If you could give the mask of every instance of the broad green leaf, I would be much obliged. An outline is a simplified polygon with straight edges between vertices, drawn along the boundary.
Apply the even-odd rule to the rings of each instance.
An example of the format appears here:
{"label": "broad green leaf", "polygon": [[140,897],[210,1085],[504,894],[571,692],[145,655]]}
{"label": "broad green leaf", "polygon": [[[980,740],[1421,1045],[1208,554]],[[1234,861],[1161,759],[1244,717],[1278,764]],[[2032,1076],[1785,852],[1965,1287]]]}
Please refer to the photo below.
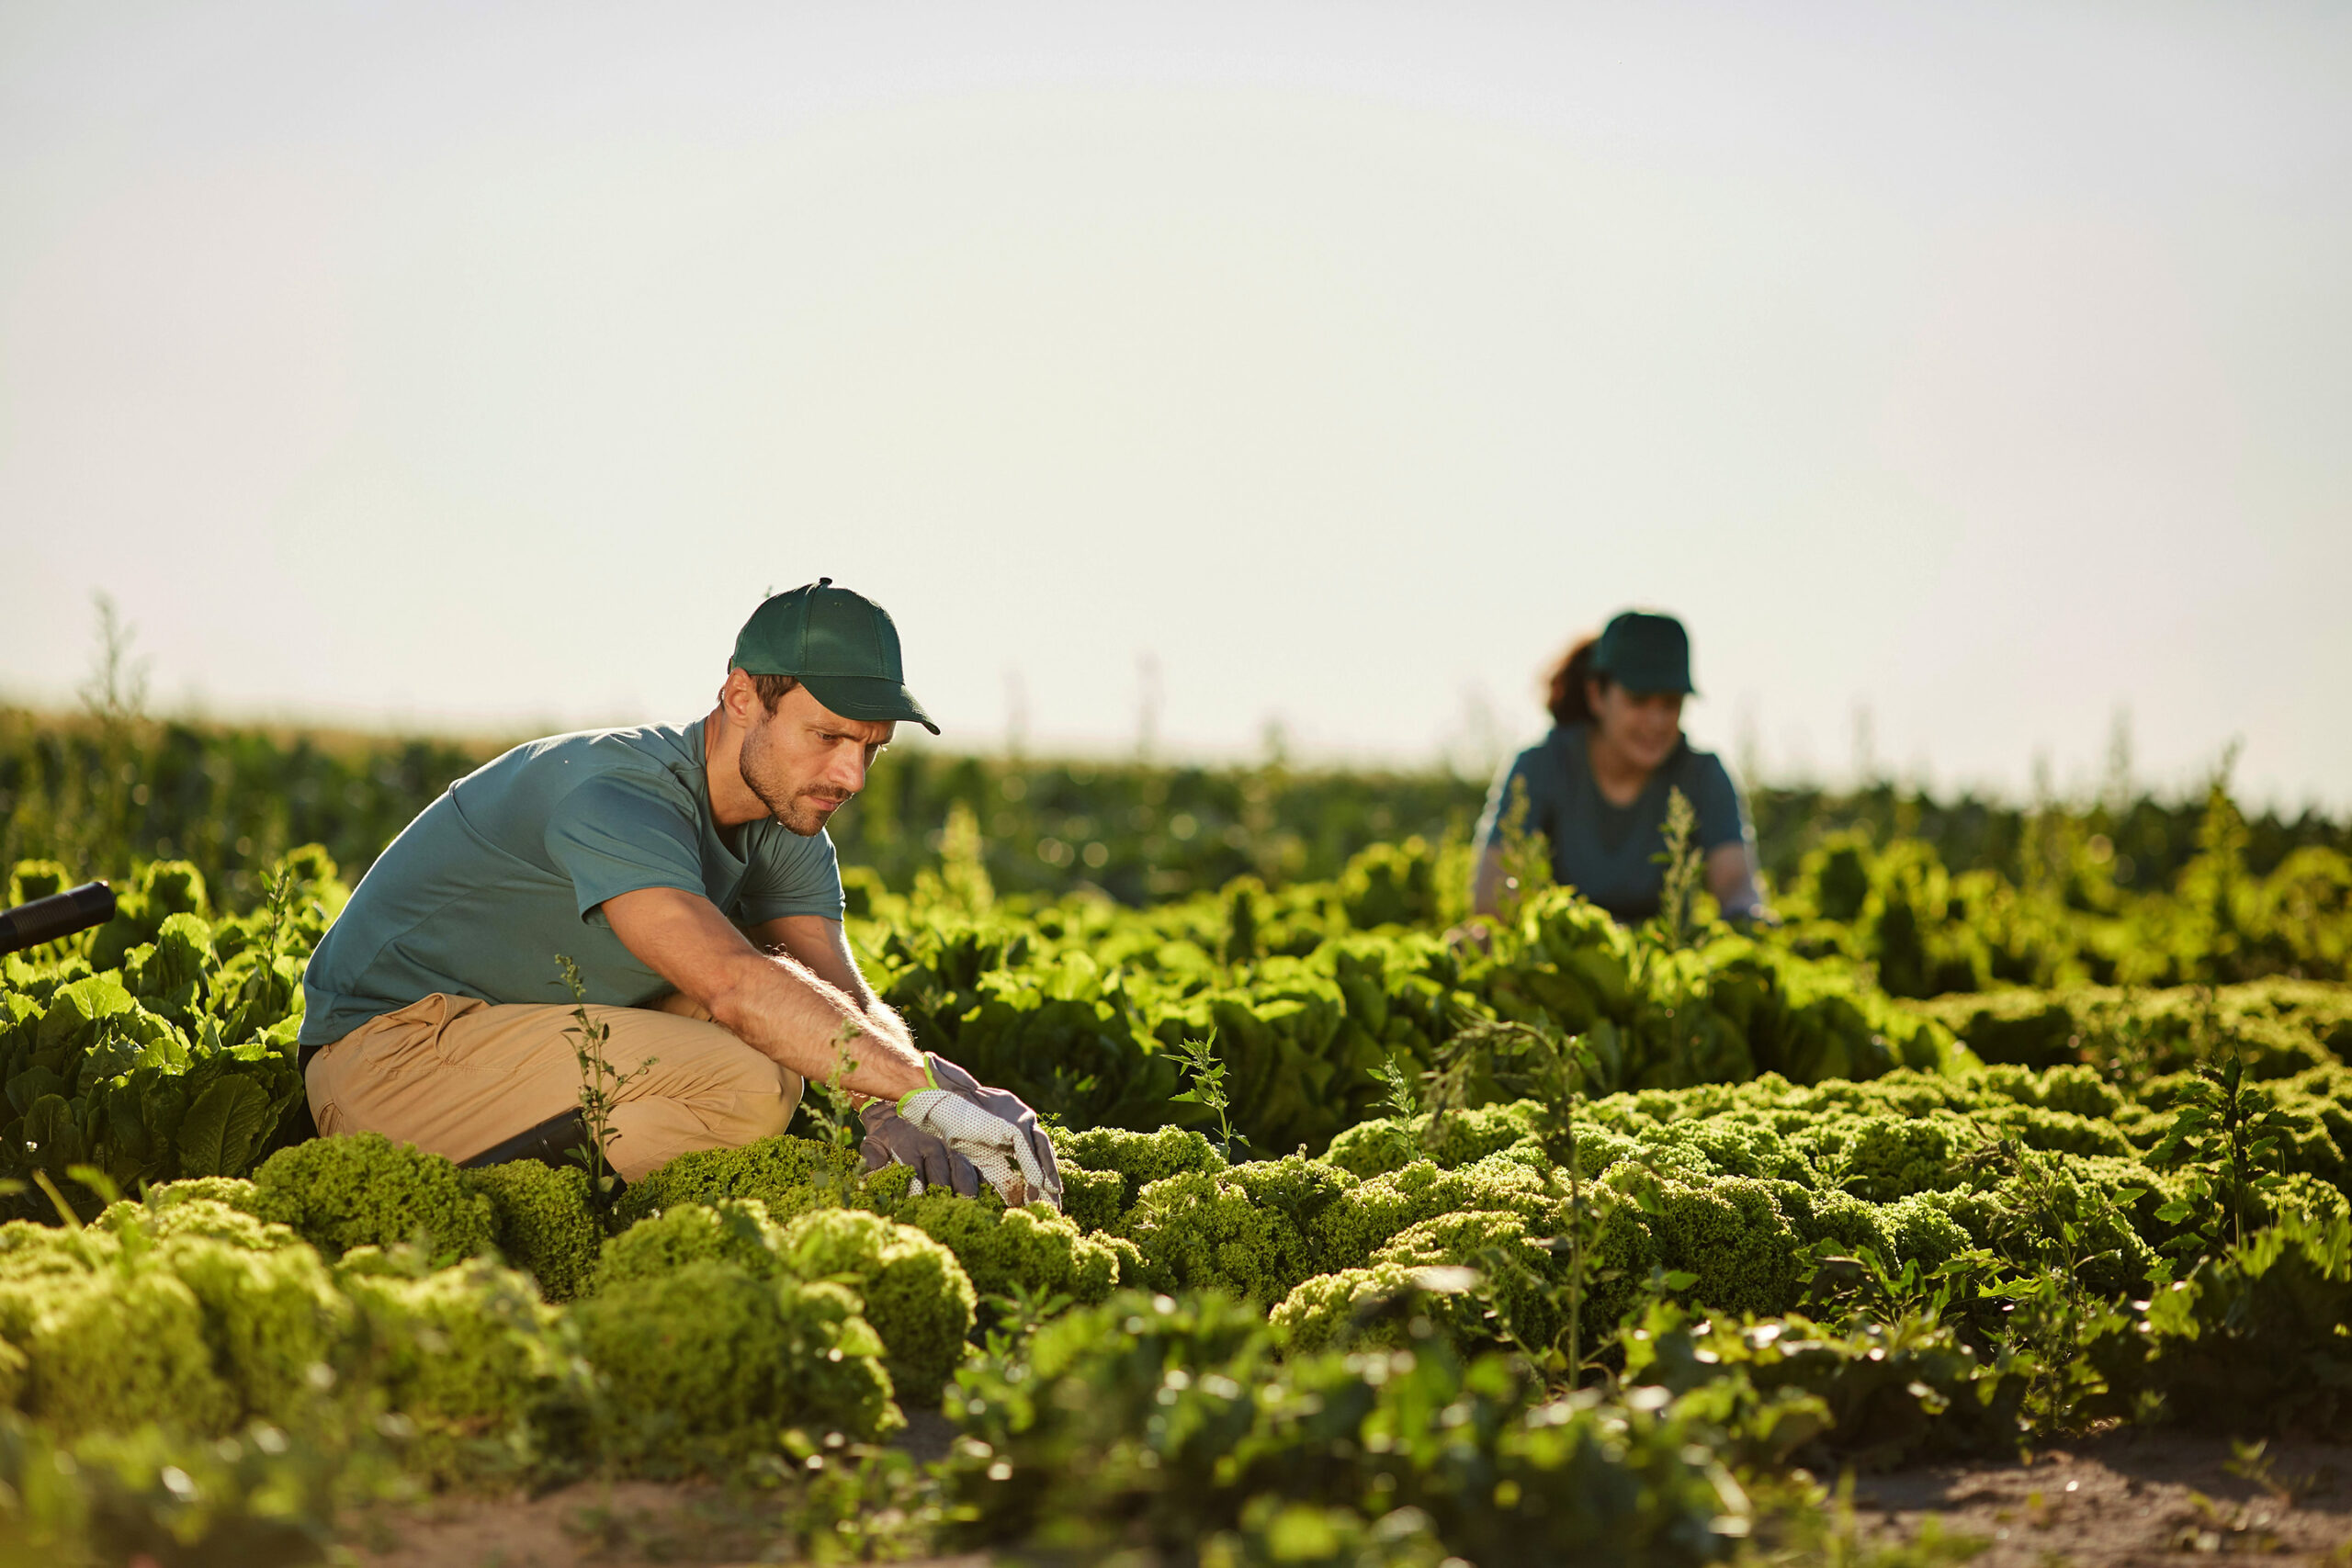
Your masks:
{"label": "broad green leaf", "polygon": [[98,1020],[133,1010],[134,998],[113,974],[93,975],[61,987],[50,1002],[36,1035],[37,1047],[46,1050],[61,1047],[75,1050],[85,1048],[95,1037]]}
{"label": "broad green leaf", "polygon": [[269,1122],[268,1095],[258,1083],[244,1076],[224,1076],[207,1088],[189,1108],[180,1125],[177,1150],[182,1177],[242,1175],[259,1139]]}
{"label": "broad green leaf", "polygon": [[70,1088],[62,1077],[45,1066],[34,1066],[8,1079],[6,1091],[9,1102],[22,1114],[29,1115],[35,1104],[42,1099],[61,1095]]}
{"label": "broad green leaf", "polygon": [[62,1095],[50,1093],[41,1095],[28,1110],[19,1134],[26,1145],[27,1163],[35,1168],[61,1170],[86,1159],[88,1151],[74,1116],[73,1108]]}

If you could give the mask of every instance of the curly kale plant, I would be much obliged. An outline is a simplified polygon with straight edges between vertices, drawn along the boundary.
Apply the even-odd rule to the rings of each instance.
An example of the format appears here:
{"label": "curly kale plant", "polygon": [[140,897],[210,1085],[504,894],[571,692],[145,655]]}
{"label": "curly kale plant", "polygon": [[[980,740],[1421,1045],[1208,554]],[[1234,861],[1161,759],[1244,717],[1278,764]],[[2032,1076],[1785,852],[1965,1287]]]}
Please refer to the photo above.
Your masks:
{"label": "curly kale plant", "polygon": [[720,1261],[762,1278],[776,1278],[786,1272],[778,1247],[782,1230],[771,1218],[764,1203],[755,1199],[722,1199],[711,1203],[683,1203],[633,1225],[605,1241],[594,1276],[594,1288],[600,1292],[625,1281],[657,1279],[699,1261]]}
{"label": "curly kale plant", "polygon": [[339,1282],[361,1314],[366,1349],[354,1375],[365,1385],[380,1391],[389,1407],[406,1420],[413,1433],[405,1458],[409,1467],[438,1480],[473,1483],[517,1477],[576,1456],[586,1393],[563,1312],[544,1303],[530,1278],[481,1258],[437,1271],[417,1271],[398,1256],[358,1247],[337,1269]]}
{"label": "curly kale plant", "polygon": [[238,1416],[240,1402],[236,1391],[221,1374],[205,1331],[205,1307],[194,1291],[158,1258],[116,1258],[100,1267],[74,1267],[0,1278],[0,1338],[17,1353],[7,1381],[16,1383],[15,1404],[61,1435],[129,1429],[167,1415],[187,1427],[209,1434],[226,1431]]}
{"label": "curly kale plant", "polygon": [[1492,1211],[1511,1213],[1537,1224],[1556,1223],[1560,1210],[1557,1199],[1546,1191],[1542,1176],[1507,1159],[1483,1163],[1467,1170],[1447,1170],[1426,1159],[1345,1188],[1318,1214],[1312,1233],[1319,1263],[1327,1269],[1363,1266],[1395,1235],[1420,1222],[1453,1213]]}
{"label": "curly kale plant", "polygon": [[630,1183],[616,1207],[616,1221],[625,1225],[684,1203],[712,1203],[726,1198],[757,1199],[778,1221],[817,1206],[841,1206],[856,1201],[865,1176],[862,1161],[854,1152],[789,1135],[777,1135],[738,1147],[695,1151],[682,1155]]}
{"label": "curly kale plant", "polygon": [[198,1235],[252,1250],[275,1250],[300,1244],[300,1239],[288,1226],[261,1219],[252,1212],[257,1194],[250,1183],[224,1179],[205,1179],[149,1189],[143,1203],[124,1200],[107,1207],[90,1227],[123,1233],[131,1228],[151,1238]]}
{"label": "curly kale plant", "polygon": [[1122,1253],[1116,1241],[1082,1234],[1070,1218],[1039,1203],[1008,1211],[991,1192],[969,1200],[933,1189],[888,1207],[889,1217],[918,1230],[952,1253],[979,1297],[1048,1299],[1059,1296],[1082,1304],[1100,1302],[1123,1281]]}
{"label": "curly kale plant", "polygon": [[1750,1510],[1742,1491],[1699,1444],[1706,1429],[1654,1401],[1544,1400],[1499,1357],[1464,1364],[1427,1322],[1408,1322],[1396,1349],[1277,1357],[1279,1336],[1255,1309],[1213,1294],[1177,1299],[1125,1293],[1047,1325],[1012,1359],[967,1368],[949,1404],[967,1429],[947,1468],[967,1545],[1052,1545],[1091,1561],[1120,1550],[1190,1554],[1209,1541],[1228,1561],[1295,1559],[1295,1540],[1371,1548],[1340,1560],[1429,1562],[1444,1553],[1484,1563],[1589,1562],[1691,1565],[1721,1556]]}
{"label": "curly kale plant", "polygon": [[784,1229],[777,1250],[787,1267],[804,1280],[836,1278],[853,1285],[864,1304],[864,1314],[884,1342],[886,1365],[902,1407],[935,1409],[946,1382],[964,1358],[977,1307],[974,1287],[952,1252],[918,1229],[857,1210],[821,1210],[800,1215]]}
{"label": "curly kale plant", "polygon": [[855,1292],[864,1316],[882,1338],[892,1383],[904,1405],[935,1406],[943,1384],[962,1359],[977,1305],[973,1286],[952,1252],[919,1230],[861,1210],[817,1209],[778,1226],[757,1200],[722,1200],[716,1205],[685,1204],[640,1223],[607,1242],[595,1278],[599,1292],[664,1278],[699,1262],[718,1262],[765,1281],[803,1282],[831,1280]]}
{"label": "curly kale plant", "polygon": [[463,1186],[490,1201],[495,1244],[505,1259],[533,1275],[548,1301],[567,1301],[583,1290],[596,1264],[605,1232],[592,1205],[589,1173],[577,1167],[556,1168],[536,1161],[520,1161],[462,1172]]}
{"label": "curly kale plant", "polygon": [[436,1261],[451,1261],[488,1251],[495,1235],[495,1211],[490,1199],[472,1188],[452,1162],[371,1132],[316,1139],[287,1147],[266,1160],[254,1176],[255,1213],[265,1219],[287,1224],[321,1251],[334,1257],[360,1246],[390,1247],[416,1242]]}
{"label": "curly kale plant", "polygon": [[1319,1237],[1328,1213],[1345,1201],[1357,1179],[1336,1167],[1292,1156],[1281,1161],[1244,1163],[1218,1172],[1193,1171],[1163,1179],[1144,1189],[1128,1220],[1128,1230],[1145,1262],[1145,1282],[1161,1289],[1219,1289],[1270,1307],[1303,1280],[1325,1268]]}
{"label": "curly kale plant", "polygon": [[726,1263],[706,1258],[658,1277],[623,1280],[570,1308],[583,1350],[599,1377],[598,1445],[608,1459],[650,1473],[722,1472],[752,1454],[775,1452],[789,1428],[865,1440],[887,1436],[903,1424],[883,1361],[883,1342],[858,1312],[857,1297],[842,1286],[762,1278]]}
{"label": "curly kale plant", "polygon": [[1660,1183],[1655,1225],[1665,1268],[1696,1276],[1691,1297],[1713,1307],[1734,1312],[1781,1312],[1793,1303],[1799,1278],[1797,1236],[1764,1184],[1751,1179],[1732,1179],[1698,1187],[1672,1181]]}
{"label": "curly kale plant", "polygon": [[356,1312],[315,1252],[300,1245],[261,1250],[187,1233],[160,1241],[155,1255],[191,1292],[203,1310],[206,1338],[213,1349],[216,1366],[239,1403],[236,1420],[265,1419],[288,1424],[301,1412],[347,1357],[355,1325]]}
{"label": "curly kale plant", "polygon": [[1288,1352],[1392,1349],[1408,1345],[1416,1318],[1443,1332],[1460,1348],[1492,1343],[1495,1337],[1486,1307],[1466,1270],[1442,1271],[1413,1264],[1384,1261],[1373,1265],[1314,1276],[1303,1281],[1269,1314],[1269,1319]]}
{"label": "curly kale plant", "polygon": [[1442,1116],[1424,1111],[1404,1119],[1374,1119],[1358,1124],[1335,1136],[1324,1158],[1367,1179],[1424,1158],[1448,1169],[1476,1162],[1498,1151],[1530,1139],[1536,1130],[1541,1108],[1532,1101],[1521,1100],[1453,1111]]}
{"label": "curly kale plant", "polygon": [[269,1226],[209,1200],[197,1199],[152,1210],[127,1201],[112,1205],[98,1224],[78,1231],[17,1224],[0,1228],[0,1338],[13,1346],[22,1406],[62,1432],[124,1428],[167,1418],[184,1429],[216,1435],[251,1418],[288,1421],[307,1404],[322,1372],[344,1361],[354,1316],[317,1255],[279,1226]]}
{"label": "curly kale plant", "polygon": [[[1197,1132],[1170,1126],[1148,1134],[1116,1128],[1097,1128],[1075,1133],[1057,1128],[1050,1133],[1064,1168],[1067,1212],[1087,1230],[1117,1231],[1143,1188],[1157,1180],[1189,1172],[1215,1172],[1227,1163],[1205,1136]],[[1114,1175],[1118,1181],[1099,1198],[1092,1196],[1102,1184],[1084,1178]],[[1073,1176],[1085,1196],[1072,1201],[1069,1194]]]}

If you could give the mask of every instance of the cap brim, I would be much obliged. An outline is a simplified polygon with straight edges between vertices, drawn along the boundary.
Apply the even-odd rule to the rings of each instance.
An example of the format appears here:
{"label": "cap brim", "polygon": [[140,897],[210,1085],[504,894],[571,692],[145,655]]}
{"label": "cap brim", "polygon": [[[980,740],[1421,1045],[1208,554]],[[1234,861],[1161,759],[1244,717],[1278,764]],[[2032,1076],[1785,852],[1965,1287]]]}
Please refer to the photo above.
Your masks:
{"label": "cap brim", "polygon": [[1669,670],[1655,670],[1611,673],[1611,679],[1629,691],[1645,694],[1671,693],[1687,695],[1697,695],[1696,688],[1687,673]]}
{"label": "cap brim", "polygon": [[941,732],[903,683],[879,677],[800,674],[797,678],[818,702],[842,716],[865,722],[918,722],[935,736]]}

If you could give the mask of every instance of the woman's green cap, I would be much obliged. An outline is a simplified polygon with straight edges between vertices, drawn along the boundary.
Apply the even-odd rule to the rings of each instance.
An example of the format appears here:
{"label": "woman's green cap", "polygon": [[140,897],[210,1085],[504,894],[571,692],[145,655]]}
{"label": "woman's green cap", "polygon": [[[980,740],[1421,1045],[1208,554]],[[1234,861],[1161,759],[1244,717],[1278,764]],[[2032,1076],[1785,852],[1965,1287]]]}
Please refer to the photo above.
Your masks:
{"label": "woman's green cap", "polygon": [[1608,622],[1595,649],[1592,668],[1627,689],[1640,693],[1697,693],[1691,679],[1689,640],[1683,625],[1672,615],[1628,610]]}
{"label": "woman's green cap", "polygon": [[890,615],[876,603],[826,579],[765,599],[740,632],[730,665],[752,674],[791,675],[819,702],[842,717],[869,722],[911,721],[937,735],[940,731],[904,684],[899,640]]}

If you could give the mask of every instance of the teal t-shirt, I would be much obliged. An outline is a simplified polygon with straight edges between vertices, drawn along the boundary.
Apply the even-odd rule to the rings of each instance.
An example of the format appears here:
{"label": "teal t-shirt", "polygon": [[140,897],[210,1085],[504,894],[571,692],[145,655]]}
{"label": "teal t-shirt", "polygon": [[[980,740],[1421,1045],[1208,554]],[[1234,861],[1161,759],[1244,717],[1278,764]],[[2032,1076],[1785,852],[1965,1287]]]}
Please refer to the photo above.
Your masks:
{"label": "teal t-shirt", "polygon": [[627,1006],[646,1004],[670,988],[614,935],[600,906],[615,895],[658,886],[702,894],[741,927],[796,914],[841,919],[844,904],[835,852],[827,834],[802,839],[769,818],[723,830],[713,819],[704,767],[702,726],[586,731],[538,740],[512,750],[455,784],[413,820],[373,864],[315,953],[306,972],[301,1044],[332,1043],[365,1021],[438,991],[502,1004],[568,1002],[555,957],[561,953],[579,964],[589,1002]]}
{"label": "teal t-shirt", "polygon": [[1703,853],[1730,843],[1752,841],[1753,832],[1738,790],[1718,757],[1681,742],[1630,805],[1619,806],[1604,797],[1593,777],[1588,752],[1589,726],[1581,723],[1554,728],[1541,743],[1520,753],[1497,778],[1476,836],[1481,856],[1499,833],[1516,783],[1524,783],[1528,803],[1523,831],[1544,834],[1550,842],[1555,876],[1623,921],[1644,920],[1657,912],[1663,889],[1664,866],[1651,858],[1662,852],[1669,792],[1679,786],[1690,801],[1697,817],[1695,841]]}

